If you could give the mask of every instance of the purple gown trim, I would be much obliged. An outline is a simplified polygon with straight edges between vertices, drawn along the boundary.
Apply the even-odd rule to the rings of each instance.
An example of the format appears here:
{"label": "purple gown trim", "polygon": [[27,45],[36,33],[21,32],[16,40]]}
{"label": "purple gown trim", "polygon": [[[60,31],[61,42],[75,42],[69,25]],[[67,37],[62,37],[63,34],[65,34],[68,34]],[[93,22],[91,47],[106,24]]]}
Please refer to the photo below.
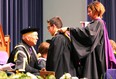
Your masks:
{"label": "purple gown trim", "polygon": [[[104,25],[104,37],[105,43],[105,47],[106,61],[106,68],[108,69],[113,68],[113,65],[115,65],[116,67],[116,60],[114,55],[113,50],[110,43],[108,35],[105,24]],[[114,64],[112,64],[112,63],[113,63]]]}

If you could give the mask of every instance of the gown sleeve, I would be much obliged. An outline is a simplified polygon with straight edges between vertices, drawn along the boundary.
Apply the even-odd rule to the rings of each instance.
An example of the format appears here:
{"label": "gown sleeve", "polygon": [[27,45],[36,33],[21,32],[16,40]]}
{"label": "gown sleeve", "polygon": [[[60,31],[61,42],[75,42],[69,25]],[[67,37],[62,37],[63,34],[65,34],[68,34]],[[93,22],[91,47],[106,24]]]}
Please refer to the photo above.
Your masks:
{"label": "gown sleeve", "polygon": [[[27,55],[26,57],[25,53],[18,52],[17,56],[17,60],[15,61],[16,63],[16,69],[19,69],[19,71],[25,71],[26,69],[27,72],[38,73],[39,71],[40,70],[36,69],[35,68],[30,66],[28,62]],[[22,52],[23,52],[23,51],[22,50]],[[16,56],[16,55],[15,54],[15,56]]]}
{"label": "gown sleeve", "polygon": [[103,26],[101,22],[99,21],[95,22],[91,22],[87,27],[83,28],[78,27],[74,28],[70,28],[69,31],[70,29],[70,35],[73,47],[74,47],[74,51],[75,50],[78,57],[80,59],[86,56],[94,51],[95,47],[99,44],[103,43],[103,39],[102,41],[103,35],[103,27],[101,26]]}

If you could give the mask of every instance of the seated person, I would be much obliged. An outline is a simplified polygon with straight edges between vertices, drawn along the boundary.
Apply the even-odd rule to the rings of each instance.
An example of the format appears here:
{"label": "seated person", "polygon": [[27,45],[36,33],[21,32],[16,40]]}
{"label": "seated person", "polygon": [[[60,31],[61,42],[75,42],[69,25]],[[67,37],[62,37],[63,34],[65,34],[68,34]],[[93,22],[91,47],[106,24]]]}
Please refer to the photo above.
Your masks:
{"label": "seated person", "polygon": [[40,57],[38,59],[38,63],[40,67],[41,68],[45,68],[46,66],[46,62],[48,50],[50,44],[47,42],[43,42],[39,45],[38,50]]}
{"label": "seated person", "polygon": [[10,62],[15,64],[14,70],[15,69],[21,72],[29,72],[33,74],[39,74],[39,70],[42,69],[38,66],[37,55],[37,54],[33,46],[35,46],[37,42],[38,38],[38,29],[36,28],[30,28],[32,27],[21,30],[22,38],[22,39],[21,43],[20,43],[14,47],[13,51],[12,51],[8,60],[8,63],[10,63]]}

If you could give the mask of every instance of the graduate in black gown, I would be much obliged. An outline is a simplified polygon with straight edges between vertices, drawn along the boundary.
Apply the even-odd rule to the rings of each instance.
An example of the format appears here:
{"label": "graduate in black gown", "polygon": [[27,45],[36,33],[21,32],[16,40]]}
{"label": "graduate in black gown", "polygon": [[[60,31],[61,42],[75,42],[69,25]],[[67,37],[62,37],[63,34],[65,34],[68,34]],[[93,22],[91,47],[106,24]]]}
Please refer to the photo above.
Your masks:
{"label": "graduate in black gown", "polygon": [[109,40],[107,32],[105,25],[105,23],[102,19],[102,15],[104,14],[105,10],[104,6],[99,2],[97,1],[93,1],[95,2],[90,3],[87,8],[88,14],[88,16],[93,20],[85,27],[68,28],[66,27],[61,29],[60,31],[66,32],[64,31],[68,30],[70,32],[70,36],[72,44],[73,50],[75,61],[75,65],[77,69],[77,76],[81,78],[95,79],[101,79],[101,78],[105,73],[108,68],[115,68],[116,66],[116,60],[113,53],[111,46],[109,42]]}
{"label": "graduate in black gown", "polygon": [[53,37],[50,43],[50,47],[49,47],[47,59],[46,64],[46,70],[50,71],[54,71],[55,73],[56,78],[59,79],[62,75],[66,73],[70,73],[72,76],[76,76],[76,72],[75,68],[71,59],[71,47],[70,43],[71,44],[70,40],[67,35],[62,34],[58,32],[58,29],[62,27],[62,22],[60,18],[58,17],[55,17],[51,18],[51,19],[47,21],[48,25],[48,30]]}

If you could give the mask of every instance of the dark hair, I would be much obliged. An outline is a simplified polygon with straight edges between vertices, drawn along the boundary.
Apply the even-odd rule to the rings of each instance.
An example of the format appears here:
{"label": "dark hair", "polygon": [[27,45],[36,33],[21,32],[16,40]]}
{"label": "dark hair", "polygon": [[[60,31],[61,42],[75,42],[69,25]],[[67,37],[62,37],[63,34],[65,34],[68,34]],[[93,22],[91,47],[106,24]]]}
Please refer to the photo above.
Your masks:
{"label": "dark hair", "polygon": [[63,25],[60,17],[57,16],[52,18],[46,21],[48,22],[46,23],[50,23],[51,27],[54,23],[55,24],[57,28],[61,28]]}

